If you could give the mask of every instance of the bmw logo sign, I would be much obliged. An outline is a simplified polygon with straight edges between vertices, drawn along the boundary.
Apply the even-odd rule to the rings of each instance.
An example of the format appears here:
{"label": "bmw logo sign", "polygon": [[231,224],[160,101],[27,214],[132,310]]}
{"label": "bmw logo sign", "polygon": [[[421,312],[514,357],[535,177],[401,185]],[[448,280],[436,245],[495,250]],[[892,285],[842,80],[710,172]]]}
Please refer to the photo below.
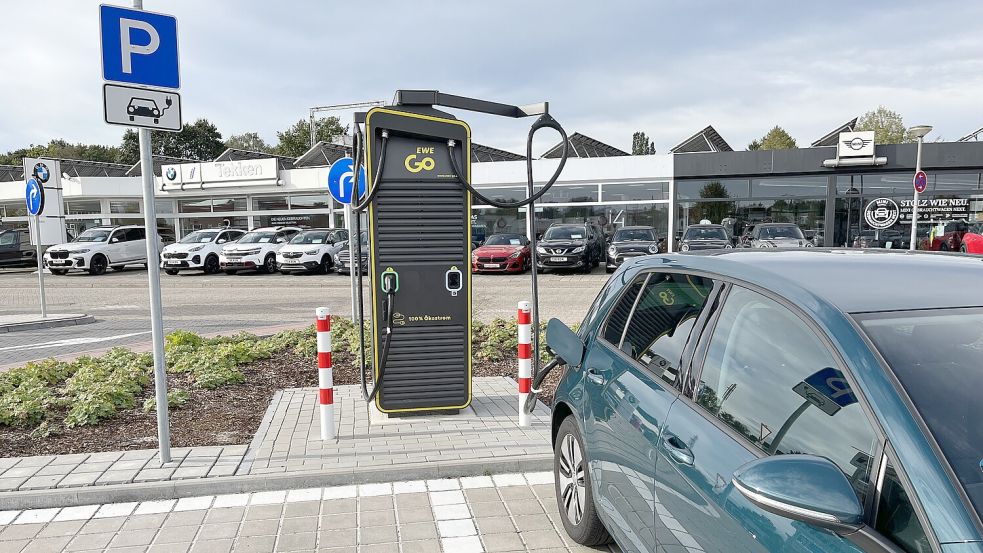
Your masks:
{"label": "bmw logo sign", "polygon": [[177,175],[177,171],[173,167],[169,167],[166,171],[166,177],[167,179],[172,181],[176,179]]}

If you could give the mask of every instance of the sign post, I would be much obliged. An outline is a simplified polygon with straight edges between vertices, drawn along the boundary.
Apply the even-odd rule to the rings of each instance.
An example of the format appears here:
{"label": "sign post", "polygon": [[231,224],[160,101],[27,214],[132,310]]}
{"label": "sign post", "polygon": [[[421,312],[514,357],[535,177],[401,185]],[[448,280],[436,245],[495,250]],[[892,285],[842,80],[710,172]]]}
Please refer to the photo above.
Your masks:
{"label": "sign post", "polygon": [[[161,299],[158,241],[154,192],[154,170],[150,129],[166,131],[181,131],[180,98],[175,91],[180,85],[178,61],[177,22],[173,16],[143,12],[143,0],[133,0],[133,9],[104,5],[100,6],[103,71],[104,80],[135,85],[137,88],[108,83],[103,87],[106,123],[138,127],[147,251],[156,403],[160,460],[162,464],[171,462],[166,372]],[[168,113],[176,103],[177,107]]]}
{"label": "sign post", "polygon": [[[45,199],[44,194],[44,189],[42,184],[33,176],[27,180],[25,195],[28,213],[34,218],[33,233],[32,239],[34,240],[36,248],[36,256],[39,287],[41,315],[43,319],[47,317],[46,299],[45,296],[43,262],[41,248],[41,238],[40,215],[43,211]],[[46,167],[44,170],[43,180],[48,180]]]}
{"label": "sign post", "polygon": [[909,128],[907,135],[917,137],[917,147],[916,154],[915,175],[913,179],[914,193],[911,217],[910,244],[910,251],[917,251],[917,226],[919,215],[920,194],[927,188],[927,177],[921,168],[923,140],[925,135],[932,131],[933,127],[928,125],[921,125]]}
{"label": "sign post", "polygon": [[353,218],[358,216],[351,208],[352,203],[357,203],[356,198],[360,198],[365,194],[366,186],[366,180],[364,167],[360,167],[358,192],[354,191],[354,159],[346,156],[335,161],[331,166],[328,173],[328,186],[329,192],[334,199],[345,206],[345,224],[349,231],[349,247],[350,279],[352,303],[352,321],[357,320],[356,305],[356,291],[357,283],[356,272],[361,270],[360,259],[356,260],[354,239],[359,241],[359,237],[355,236]]}

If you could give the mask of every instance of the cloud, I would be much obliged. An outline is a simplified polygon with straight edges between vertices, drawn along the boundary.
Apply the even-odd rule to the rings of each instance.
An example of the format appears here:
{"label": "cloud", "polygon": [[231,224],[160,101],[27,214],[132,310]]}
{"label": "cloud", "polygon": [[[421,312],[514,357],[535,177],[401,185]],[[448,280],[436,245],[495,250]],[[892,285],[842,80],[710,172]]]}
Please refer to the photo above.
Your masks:
{"label": "cloud", "polygon": [[[933,123],[939,136],[955,139],[983,124],[977,100],[983,81],[983,37],[971,23],[983,17],[983,5],[949,2],[866,5],[836,1],[807,5],[775,1],[736,6],[730,2],[646,3],[613,2],[601,3],[538,2],[452,3],[434,1],[353,3],[182,0],[168,3],[147,1],[146,8],[176,14],[180,22],[183,108],[186,122],[202,116],[214,120],[225,136],[253,130],[272,142],[276,132],[305,117],[310,106],[390,98],[396,88],[428,88],[511,103],[550,101],[553,114],[567,127],[626,150],[635,130],[645,130],[661,152],[710,123],[738,150],[779,123],[805,146],[843,122],[881,104],[902,113],[908,123]],[[3,39],[5,86],[0,87],[0,151],[59,138],[92,143],[118,143],[123,129],[102,123],[97,3],[57,0],[43,2],[7,1]],[[478,141],[517,152],[524,151],[527,122],[468,115]],[[537,141],[537,154],[556,141],[553,136]]]}

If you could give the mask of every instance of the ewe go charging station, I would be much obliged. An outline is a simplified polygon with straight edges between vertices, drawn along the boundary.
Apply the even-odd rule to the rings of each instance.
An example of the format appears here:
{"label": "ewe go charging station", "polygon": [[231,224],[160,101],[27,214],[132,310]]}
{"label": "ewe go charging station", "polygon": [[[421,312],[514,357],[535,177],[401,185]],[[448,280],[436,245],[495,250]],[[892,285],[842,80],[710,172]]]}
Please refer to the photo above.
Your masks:
{"label": "ewe go charging station", "polygon": [[[352,210],[367,213],[371,322],[372,390],[366,385],[366,348],[363,343],[361,361],[363,395],[383,413],[394,414],[459,411],[471,403],[471,197],[500,208],[530,207],[526,213],[535,214],[531,204],[544,194],[558,178],[567,159],[567,137],[561,126],[548,115],[548,103],[520,107],[426,91],[397,91],[393,104],[355,115],[355,164],[366,163],[367,193]],[[471,131],[467,123],[433,107],[440,106],[511,117],[539,116],[529,132],[527,148],[528,198],[518,202],[496,202],[484,197],[470,186]],[[532,138],[537,130],[546,127],[558,131],[563,139],[563,154],[553,177],[538,190],[534,190],[531,165]],[[357,278],[356,297],[359,322],[364,324],[359,240],[352,240],[353,278]],[[534,326],[538,325],[538,306],[534,257],[532,290]],[[527,221],[534,256],[536,239],[530,215]],[[360,236],[360,217],[355,216],[352,236]],[[353,190],[359,190],[360,171],[356,168]]]}

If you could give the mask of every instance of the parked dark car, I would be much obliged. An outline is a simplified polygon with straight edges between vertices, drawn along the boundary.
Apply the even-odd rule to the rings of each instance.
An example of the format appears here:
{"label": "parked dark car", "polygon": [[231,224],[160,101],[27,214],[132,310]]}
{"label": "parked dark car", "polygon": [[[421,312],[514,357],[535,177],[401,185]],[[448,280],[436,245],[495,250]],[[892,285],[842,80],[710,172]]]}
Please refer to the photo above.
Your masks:
{"label": "parked dark car", "polygon": [[29,231],[25,229],[5,229],[0,231],[0,268],[19,267],[37,267],[36,247],[32,245],[30,240]]}
{"label": "parked dark car", "polygon": [[860,232],[853,242],[852,247],[868,249],[874,248],[895,249],[909,249],[910,237],[899,231],[892,230],[891,229],[878,231],[874,230],[867,230]]}
{"label": "parked dark car", "polygon": [[[350,243],[350,239],[334,256],[334,269],[341,274],[350,274],[352,266],[351,264]],[[360,233],[360,248],[361,252],[360,265],[362,274],[366,276],[368,269],[368,259],[369,255],[368,234],[365,230]]]}
{"label": "parked dark car", "polygon": [[761,223],[754,226],[744,246],[752,248],[789,248],[814,247],[813,243],[806,238],[802,231],[797,225],[789,223]]}
{"label": "parked dark car", "polygon": [[664,242],[657,237],[655,228],[647,226],[633,226],[620,228],[612,235],[610,243],[606,253],[606,271],[610,273],[615,271],[624,261],[635,257],[659,253]]}
{"label": "parked dark car", "polygon": [[543,272],[553,269],[578,269],[588,274],[593,267],[597,267],[604,258],[605,252],[605,241],[603,233],[600,228],[590,222],[580,224],[554,224],[547,229],[537,247],[537,268]]}
{"label": "parked dark car", "polygon": [[[566,366],[555,392],[552,415],[556,492],[562,525],[575,542],[597,545],[613,538],[624,551],[961,553],[983,553],[983,474],[980,463],[983,452],[980,351],[983,340],[983,287],[964,285],[979,280],[978,257],[812,248],[798,251],[731,250],[698,255],[653,255],[626,263],[603,287],[576,334],[556,318],[548,322],[547,343]],[[932,294],[911,294],[912,282],[932,282]]]}
{"label": "parked dark car", "polygon": [[679,250],[683,252],[698,251],[716,249],[728,249],[733,248],[733,242],[722,225],[714,224],[697,224],[688,226],[681,236]]}

